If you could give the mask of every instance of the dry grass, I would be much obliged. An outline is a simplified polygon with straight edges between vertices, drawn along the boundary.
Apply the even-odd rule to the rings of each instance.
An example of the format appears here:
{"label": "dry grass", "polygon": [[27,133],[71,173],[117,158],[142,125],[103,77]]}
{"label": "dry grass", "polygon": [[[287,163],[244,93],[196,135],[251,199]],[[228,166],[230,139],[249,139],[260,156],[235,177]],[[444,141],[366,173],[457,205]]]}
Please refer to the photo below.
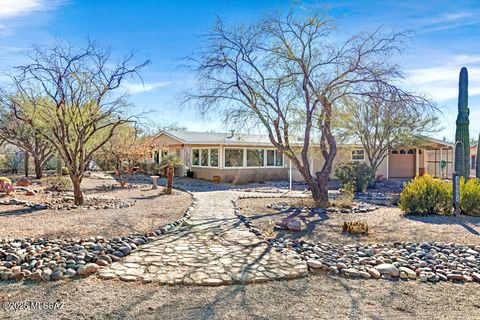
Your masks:
{"label": "dry grass", "polygon": [[4,283],[0,289],[0,297],[5,296],[8,301],[58,301],[64,304],[60,310],[33,310],[29,309],[13,311],[0,310],[0,319],[137,319],[273,319],[447,319],[474,319],[479,317],[480,307],[478,300],[478,285],[471,283],[463,285],[451,283],[425,284],[417,282],[396,282],[380,280],[355,280],[323,275],[288,281],[279,281],[243,286],[198,287],[180,286],[171,287],[151,284],[128,283],[117,281],[104,281],[91,277],[80,280],[25,285],[20,283]]}
{"label": "dry grass", "polygon": [[[345,214],[340,213],[316,214],[309,214],[298,212],[290,212],[280,213],[275,210],[266,208],[267,204],[274,202],[286,202],[296,206],[299,202],[295,199],[265,198],[267,199],[243,199],[238,202],[244,213],[249,216],[255,226],[271,237],[281,237],[338,243],[354,243],[361,242],[365,243],[403,241],[434,241],[453,242],[471,244],[480,244],[480,217],[463,216],[458,220],[452,216],[429,216],[405,215],[397,208],[384,207],[374,212]],[[359,236],[355,237],[342,233],[343,222],[347,220],[354,220],[363,221],[369,225],[369,236]],[[301,222],[303,230],[299,232],[291,232],[284,230],[273,230],[274,222],[289,217],[295,217]]]}
{"label": "dry grass", "polygon": [[[171,195],[164,195],[162,186],[155,190],[149,188],[108,191],[98,191],[94,188],[102,184],[114,183],[114,180],[98,180],[85,178],[82,184],[85,190],[85,194],[89,194],[113,196],[125,200],[134,200],[138,202],[133,206],[128,208],[116,209],[88,210],[81,209],[69,210],[44,210],[31,212],[22,206],[4,205],[0,207],[0,238],[18,237],[67,238],[77,238],[100,235],[106,237],[121,236],[136,233],[145,233],[181,217],[191,203],[191,197],[188,193],[176,191]],[[43,195],[34,195],[31,200],[42,200]]]}

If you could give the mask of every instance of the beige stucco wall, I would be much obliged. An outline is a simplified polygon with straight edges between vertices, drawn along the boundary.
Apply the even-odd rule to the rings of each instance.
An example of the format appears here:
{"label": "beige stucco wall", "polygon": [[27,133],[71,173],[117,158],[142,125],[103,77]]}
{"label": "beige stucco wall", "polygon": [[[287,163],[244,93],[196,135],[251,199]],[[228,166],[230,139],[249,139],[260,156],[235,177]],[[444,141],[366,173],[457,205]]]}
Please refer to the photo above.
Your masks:
{"label": "beige stucco wall", "polygon": [[233,169],[226,169],[206,168],[194,167],[192,169],[195,178],[207,180],[212,180],[213,176],[220,176],[222,182],[240,184],[250,182],[258,182],[273,181],[288,180],[288,168],[261,168],[249,169],[245,168]]}

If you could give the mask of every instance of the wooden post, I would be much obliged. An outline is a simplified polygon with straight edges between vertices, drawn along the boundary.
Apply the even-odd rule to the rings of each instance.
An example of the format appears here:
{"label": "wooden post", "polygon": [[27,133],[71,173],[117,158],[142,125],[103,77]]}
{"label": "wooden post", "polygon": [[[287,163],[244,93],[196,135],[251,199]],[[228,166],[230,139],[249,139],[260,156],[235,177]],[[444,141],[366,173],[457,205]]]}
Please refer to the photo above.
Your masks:
{"label": "wooden post", "polygon": [[453,198],[454,216],[458,216],[460,209],[459,207],[460,203],[460,178],[459,173],[455,171],[452,175],[453,191],[453,195],[452,200]]}

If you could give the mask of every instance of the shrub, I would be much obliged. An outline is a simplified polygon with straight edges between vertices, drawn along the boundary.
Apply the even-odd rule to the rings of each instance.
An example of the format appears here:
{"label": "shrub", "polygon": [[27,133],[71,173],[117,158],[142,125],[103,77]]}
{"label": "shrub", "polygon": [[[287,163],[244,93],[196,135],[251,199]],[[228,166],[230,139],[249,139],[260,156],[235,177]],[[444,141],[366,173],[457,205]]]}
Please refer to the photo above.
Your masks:
{"label": "shrub", "polygon": [[71,187],[71,181],[69,178],[62,176],[50,176],[42,179],[41,181],[47,190],[51,190],[59,192],[62,192],[66,190]]}
{"label": "shrub", "polygon": [[471,215],[480,215],[480,179],[469,179],[466,183],[463,176],[460,181],[460,210],[462,214]]}
{"label": "shrub", "polygon": [[8,194],[10,194],[14,189],[13,185],[10,179],[5,177],[0,177],[0,192],[4,192]]}
{"label": "shrub", "polygon": [[335,171],[335,176],[339,178],[343,186],[352,185],[355,187],[355,191],[364,192],[369,185],[374,181],[374,171],[371,167],[364,163],[356,162],[344,162],[337,165]]}
{"label": "shrub", "polygon": [[439,179],[435,179],[427,175],[415,178],[405,185],[403,190],[400,195],[399,203],[399,207],[404,213],[433,214],[450,214],[452,211],[452,187],[450,183]]}
{"label": "shrub", "polygon": [[369,230],[369,226],[366,222],[356,221],[344,221],[344,223],[342,229],[343,233],[348,233],[353,235],[364,234],[368,234]]}

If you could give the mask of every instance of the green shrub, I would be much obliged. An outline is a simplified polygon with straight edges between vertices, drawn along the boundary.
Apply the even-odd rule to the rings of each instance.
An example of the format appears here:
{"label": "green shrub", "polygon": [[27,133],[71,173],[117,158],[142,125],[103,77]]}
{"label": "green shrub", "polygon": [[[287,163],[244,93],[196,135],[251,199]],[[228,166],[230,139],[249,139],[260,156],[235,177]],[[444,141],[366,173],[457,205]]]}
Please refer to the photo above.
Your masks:
{"label": "green shrub", "polygon": [[466,183],[463,176],[460,181],[460,210],[462,214],[471,215],[480,215],[480,179],[475,179],[477,178],[469,179]]}
{"label": "green shrub", "polygon": [[408,214],[412,213],[425,214],[450,214],[452,211],[452,188],[451,183],[425,175],[426,176],[417,177],[405,185],[403,190],[400,195],[399,208],[404,212]]}
{"label": "green shrub", "polygon": [[343,186],[351,185],[355,186],[355,191],[364,192],[369,185],[374,181],[374,173],[373,169],[364,163],[358,162],[344,162],[337,165],[335,171],[335,176],[339,178]]}

